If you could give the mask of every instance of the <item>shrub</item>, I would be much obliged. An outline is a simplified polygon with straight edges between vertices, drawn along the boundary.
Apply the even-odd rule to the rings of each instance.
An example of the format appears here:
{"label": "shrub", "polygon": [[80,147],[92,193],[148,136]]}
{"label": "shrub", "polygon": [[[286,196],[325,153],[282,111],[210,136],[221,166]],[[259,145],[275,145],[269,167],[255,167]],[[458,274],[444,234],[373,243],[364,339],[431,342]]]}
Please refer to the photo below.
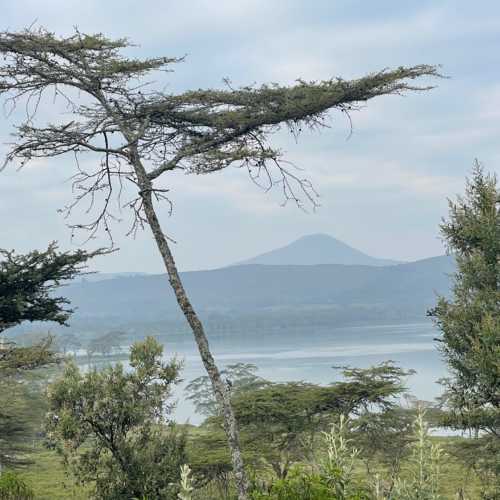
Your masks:
{"label": "shrub", "polygon": [[293,467],[287,477],[273,482],[267,490],[254,492],[253,500],[259,500],[269,499],[276,500],[361,500],[370,498],[367,491],[354,476],[354,468],[359,452],[351,446],[351,441],[347,436],[349,432],[349,421],[342,414],[337,424],[332,425],[331,431],[323,434],[326,447],[326,459],[311,470],[297,466]]}
{"label": "shrub", "polygon": [[0,475],[0,500],[30,500],[34,499],[34,492],[18,475],[12,472],[5,472]]}

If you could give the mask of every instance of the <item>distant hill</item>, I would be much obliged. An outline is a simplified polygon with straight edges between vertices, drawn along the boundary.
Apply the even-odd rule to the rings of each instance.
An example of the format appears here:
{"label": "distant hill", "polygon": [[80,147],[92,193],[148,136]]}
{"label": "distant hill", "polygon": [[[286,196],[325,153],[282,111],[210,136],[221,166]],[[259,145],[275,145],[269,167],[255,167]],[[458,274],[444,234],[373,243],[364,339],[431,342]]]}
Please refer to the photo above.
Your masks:
{"label": "distant hill", "polygon": [[250,259],[237,263],[241,265],[255,264],[276,265],[310,265],[331,264],[354,265],[387,266],[402,263],[393,260],[374,258],[354,248],[331,236],[324,234],[313,234],[301,238],[285,246],[262,254]]}
{"label": "distant hill", "polygon": [[112,279],[123,278],[127,278],[141,276],[147,276],[147,273],[137,272],[127,272],[109,273],[105,273],[97,272],[95,273],[91,273],[82,275],[79,278],[80,281],[87,281],[94,282]]}
{"label": "distant hill", "polygon": [[[448,294],[450,284],[448,275],[455,269],[452,257],[442,256],[415,262],[385,267],[329,264],[301,266],[283,265],[242,265],[207,271],[182,272],[183,281],[195,307],[203,315],[229,315],[233,317],[240,315],[272,314],[277,322],[284,324],[293,317],[300,317],[306,311],[333,311],[348,321],[379,319],[383,321],[389,318],[394,319],[424,318],[426,309],[436,302],[436,293]],[[156,322],[179,317],[177,305],[165,275],[147,275],[90,282],[75,282],[65,287],[62,291],[78,309],[72,323],[82,321],[92,325],[101,322],[118,325]]]}

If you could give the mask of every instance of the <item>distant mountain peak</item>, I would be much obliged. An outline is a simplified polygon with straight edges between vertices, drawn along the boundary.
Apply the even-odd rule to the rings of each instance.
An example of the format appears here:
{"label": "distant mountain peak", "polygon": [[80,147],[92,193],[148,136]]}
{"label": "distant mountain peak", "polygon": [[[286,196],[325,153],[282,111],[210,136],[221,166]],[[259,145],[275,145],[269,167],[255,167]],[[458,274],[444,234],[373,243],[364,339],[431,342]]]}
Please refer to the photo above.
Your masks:
{"label": "distant mountain peak", "polygon": [[321,240],[332,240],[339,241],[338,239],[332,236],[325,233],[313,233],[299,237],[296,241],[305,240],[314,240],[312,239]]}
{"label": "distant mountain peak", "polygon": [[385,266],[395,265],[401,263],[397,261],[372,257],[327,234],[321,233],[316,233],[303,236],[287,245],[259,255],[255,257],[238,263],[240,265],[254,264],[273,265],[310,265],[331,264],[354,265]]}

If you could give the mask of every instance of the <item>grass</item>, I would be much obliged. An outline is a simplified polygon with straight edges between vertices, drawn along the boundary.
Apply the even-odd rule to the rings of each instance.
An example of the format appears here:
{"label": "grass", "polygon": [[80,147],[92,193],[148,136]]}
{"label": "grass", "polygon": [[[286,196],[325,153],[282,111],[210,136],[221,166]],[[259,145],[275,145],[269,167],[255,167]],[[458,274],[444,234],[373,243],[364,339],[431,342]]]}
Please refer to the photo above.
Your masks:
{"label": "grass", "polygon": [[[473,471],[467,468],[454,457],[447,453],[443,455],[441,470],[441,484],[445,498],[457,498],[457,494],[460,490],[466,499],[474,500],[480,498],[481,481]],[[447,447],[464,438],[456,437],[435,437],[431,439],[442,448],[446,452]]]}
{"label": "grass", "polygon": [[40,500],[88,500],[89,496],[84,488],[75,484],[75,482],[63,465],[60,458],[55,451],[44,449],[41,445],[37,445],[29,458],[34,461],[26,469],[22,470],[19,474],[33,489],[35,493],[35,499]]}
{"label": "grass", "polygon": [[[88,490],[76,484],[75,481],[64,467],[59,456],[53,451],[46,449],[39,443],[34,449],[30,457],[34,462],[20,472],[20,476],[33,488],[36,500],[87,500],[89,496]],[[458,461],[445,453],[442,464],[441,479],[442,493],[446,499],[455,499],[458,491],[462,490],[466,499],[471,500],[480,498],[479,494],[480,488],[480,480],[471,471],[467,471]],[[203,495],[203,500],[221,500],[220,491],[215,484],[206,486],[205,491],[198,491],[193,498],[200,498],[199,494]],[[433,441],[438,442],[444,449],[454,440],[460,438],[448,437],[434,437]],[[364,476],[365,471],[360,462],[358,471],[360,476]]]}

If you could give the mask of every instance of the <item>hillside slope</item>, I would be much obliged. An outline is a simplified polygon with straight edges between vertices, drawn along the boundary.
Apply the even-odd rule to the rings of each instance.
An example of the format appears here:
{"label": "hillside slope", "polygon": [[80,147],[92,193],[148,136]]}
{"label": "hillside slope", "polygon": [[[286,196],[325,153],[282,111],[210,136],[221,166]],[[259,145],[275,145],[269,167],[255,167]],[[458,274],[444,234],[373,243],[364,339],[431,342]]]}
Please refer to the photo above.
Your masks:
{"label": "hillside slope", "polygon": [[[250,314],[279,309],[301,310],[322,307],[350,308],[368,307],[402,312],[421,311],[425,317],[425,309],[435,304],[436,293],[445,294],[449,291],[449,274],[455,269],[452,258],[444,256],[387,267],[331,265],[299,266],[242,265],[213,270],[181,273],[183,280],[195,307],[203,314]],[[178,316],[177,304],[165,275],[150,275],[105,280],[97,282],[83,281],[66,286],[63,292],[77,308],[75,319],[115,321],[122,323],[129,321],[140,322],[151,322]]]}
{"label": "hillside slope", "polygon": [[354,248],[331,236],[324,234],[313,234],[301,238],[285,246],[262,254],[250,259],[237,263],[242,265],[253,264],[276,265],[310,265],[331,264],[354,265],[386,266],[401,263],[393,260],[374,258]]}

